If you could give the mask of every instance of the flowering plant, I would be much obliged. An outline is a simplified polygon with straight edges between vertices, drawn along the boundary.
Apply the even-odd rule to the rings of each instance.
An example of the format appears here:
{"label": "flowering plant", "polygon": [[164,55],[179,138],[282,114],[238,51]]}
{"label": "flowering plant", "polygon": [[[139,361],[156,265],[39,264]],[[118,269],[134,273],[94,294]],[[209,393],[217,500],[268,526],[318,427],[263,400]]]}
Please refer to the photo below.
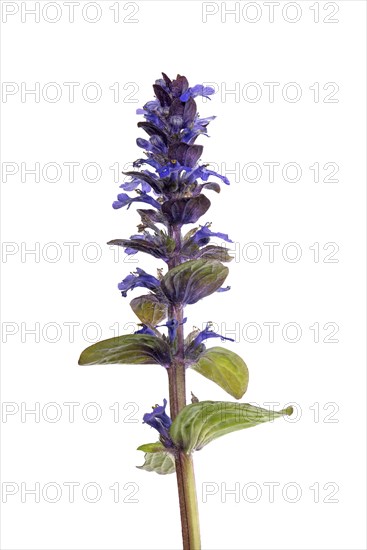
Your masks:
{"label": "flowering plant", "polygon": [[184,337],[184,308],[216,292],[228,291],[230,286],[223,286],[229,270],[224,264],[232,259],[227,249],[215,243],[214,238],[232,243],[227,234],[213,231],[209,222],[182,233],[184,226],[196,223],[207,212],[211,203],[204,192],[209,191],[220,192],[219,180],[228,186],[229,180],[199,162],[204,146],[196,144],[197,137],[207,134],[207,126],[215,117],[199,118],[195,97],[200,96],[207,97],[215,93],[212,88],[199,85],[191,87],[184,76],[178,75],[173,81],[162,72],[163,78],[156,81],[153,86],[155,97],[136,112],[146,119],[137,125],[147,133],[149,139],[137,138],[137,145],[144,150],[145,157],[135,161],[133,167],[137,169],[125,173],[130,179],[121,185],[122,190],[113,204],[114,209],[129,208],[134,203],[143,203],[137,211],[141,219],[137,233],[128,238],[111,240],[108,244],[120,246],[130,255],[142,252],[167,262],[167,271],[158,270],[156,275],[151,275],[140,268],[125,277],[118,285],[123,297],[139,286],[150,292],[132,299],[130,306],[139,319],[141,328],[134,333],[99,342],[84,350],[79,360],[80,365],[107,364],[158,364],[167,370],[169,386],[170,416],[166,413],[167,399],[144,415],[143,421],[159,433],[158,441],[142,445],[138,448],[145,453],[145,463],[140,468],[160,474],[176,473],[181,516],[184,549],[199,550],[200,537],[192,454],[223,434],[257,425],[293,413],[291,408],[276,412],[238,402],[200,401],[193,395],[191,404],[186,404],[185,371],[190,368],[217,384],[235,399],[241,399],[246,391],[249,379],[247,365],[236,353],[219,346],[207,348],[203,342],[211,338],[231,339],[216,333],[209,322],[203,330],[195,329]]}

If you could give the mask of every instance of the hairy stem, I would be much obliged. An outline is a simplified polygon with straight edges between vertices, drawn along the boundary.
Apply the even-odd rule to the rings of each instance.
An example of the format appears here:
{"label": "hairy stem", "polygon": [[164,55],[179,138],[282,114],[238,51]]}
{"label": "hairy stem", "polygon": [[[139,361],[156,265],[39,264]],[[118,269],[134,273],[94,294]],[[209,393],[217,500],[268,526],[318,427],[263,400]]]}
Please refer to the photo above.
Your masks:
{"label": "hairy stem", "polygon": [[[192,457],[181,451],[177,451],[175,459],[182,532],[184,550],[200,550],[201,546],[198,510],[194,470]],[[177,328],[177,346],[173,362],[168,370],[169,384],[170,410],[172,421],[180,411],[186,404],[186,390],[184,344],[184,328],[182,324],[184,313],[184,309],[182,304],[174,304],[169,307],[169,319],[176,319],[179,324]],[[171,269],[183,262],[180,255],[181,243],[181,228],[176,226],[169,227],[169,234],[176,241],[175,255],[167,266]]]}

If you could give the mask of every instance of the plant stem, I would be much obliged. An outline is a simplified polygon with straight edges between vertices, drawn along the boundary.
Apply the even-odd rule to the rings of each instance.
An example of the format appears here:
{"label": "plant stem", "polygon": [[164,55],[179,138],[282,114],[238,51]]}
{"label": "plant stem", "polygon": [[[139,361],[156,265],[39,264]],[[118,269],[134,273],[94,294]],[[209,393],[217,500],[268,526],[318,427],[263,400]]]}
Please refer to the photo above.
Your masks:
{"label": "plant stem", "polygon": [[[200,550],[201,546],[197,498],[192,456],[178,450],[175,457],[176,471],[183,541],[183,550]],[[185,407],[186,403],[186,390],[185,367],[184,344],[184,329],[182,324],[184,312],[183,304],[174,304],[169,307],[169,319],[176,319],[179,324],[177,328],[177,347],[173,362],[168,369],[169,385],[170,410],[172,421],[177,416],[181,409]],[[176,256],[167,264],[170,269],[182,263],[180,254],[181,244],[181,228],[176,226],[169,227],[169,235],[176,240]]]}
{"label": "plant stem", "polygon": [[176,459],[176,470],[180,507],[182,528],[183,546],[184,550],[200,550],[201,546],[200,539],[200,531],[194,471],[192,456],[180,451]]}

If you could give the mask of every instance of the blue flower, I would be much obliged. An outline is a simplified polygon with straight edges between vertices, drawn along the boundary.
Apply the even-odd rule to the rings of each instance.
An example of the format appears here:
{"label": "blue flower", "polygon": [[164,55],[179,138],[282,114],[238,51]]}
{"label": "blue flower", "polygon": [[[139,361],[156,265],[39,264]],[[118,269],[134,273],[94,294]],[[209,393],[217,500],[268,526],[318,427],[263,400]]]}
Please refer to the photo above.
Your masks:
{"label": "blue flower", "polygon": [[209,177],[209,176],[213,176],[217,177],[222,180],[225,184],[229,185],[230,183],[227,177],[213,171],[209,169],[207,169],[205,165],[203,165],[196,168],[196,169],[192,171],[188,179],[188,182],[191,183],[195,181],[195,180],[199,178],[203,180],[203,181],[207,181]]}
{"label": "blue flower", "polygon": [[156,333],[146,325],[144,324],[142,324],[142,328],[134,332],[134,334],[144,334],[156,336]]}
{"label": "blue flower", "polygon": [[168,320],[165,324],[161,325],[157,325],[157,328],[165,326],[168,327],[168,335],[171,342],[176,338],[177,330],[177,326],[185,324],[187,320],[186,316],[180,324],[176,319],[172,319]]}
{"label": "blue flower", "polygon": [[228,234],[217,232],[212,232],[210,229],[211,223],[207,223],[198,230],[192,238],[192,241],[200,246],[208,244],[210,240],[210,237],[217,237],[227,242],[232,243],[233,241],[229,239]]}
{"label": "blue flower", "polygon": [[205,118],[196,120],[192,127],[185,128],[182,132],[182,141],[189,144],[194,143],[197,137],[201,134],[207,135],[207,127],[210,121],[215,119],[215,116]]}
{"label": "blue flower", "polygon": [[184,124],[183,117],[179,115],[173,115],[169,118],[169,122],[171,126],[171,128],[173,133],[177,133],[180,131]]}
{"label": "blue flower", "polygon": [[225,292],[230,290],[232,288],[229,286],[225,287],[222,287],[217,290],[217,292]]}
{"label": "blue flower", "polygon": [[151,166],[157,170],[161,168],[163,166],[158,161],[152,158],[149,158],[145,159],[138,159],[133,162],[133,166],[135,167],[139,167],[144,164],[150,165]]}
{"label": "blue flower", "polygon": [[148,151],[151,151],[153,147],[149,141],[142,138],[137,138],[136,142],[139,147],[144,149]]}
{"label": "blue flower", "polygon": [[166,153],[167,151],[167,146],[159,135],[152,135],[149,141],[141,138],[137,138],[136,142],[138,146],[142,148],[147,151],[158,154],[161,153]]}
{"label": "blue flower", "polygon": [[207,323],[207,325],[205,329],[199,333],[190,345],[190,347],[194,348],[200,345],[203,341],[204,340],[211,338],[216,338],[218,337],[222,339],[220,340],[228,340],[233,342],[234,340],[235,339],[225,337],[221,335],[214,332],[211,328],[212,324],[211,323]]}
{"label": "blue flower", "polygon": [[[126,249],[125,247],[125,253],[128,255],[134,255],[139,251],[131,247],[127,247]],[[146,240],[146,236],[141,234],[131,235],[130,239],[139,240]]]}
{"label": "blue flower", "polygon": [[144,414],[143,419],[143,423],[145,423],[156,429],[159,433],[161,437],[160,438],[163,444],[167,447],[172,447],[173,445],[172,441],[169,434],[169,430],[172,423],[170,417],[166,414],[165,409],[168,401],[164,398],[162,406],[156,405],[153,408],[153,412]]}
{"label": "blue flower", "polygon": [[[160,204],[166,200],[174,199],[183,197],[188,198],[198,195],[205,187],[205,183],[199,185],[198,180],[206,182],[211,175],[220,179],[226,184],[230,184],[228,178],[219,174],[203,165],[198,165],[203,149],[202,145],[195,144],[195,140],[202,134],[207,136],[207,126],[216,116],[199,118],[195,97],[199,96],[208,97],[214,93],[214,89],[209,86],[198,85],[190,87],[185,76],[179,75],[172,80],[163,72],[161,78],[156,80],[153,86],[155,99],[146,103],[137,113],[144,116],[145,120],[138,123],[138,127],[144,130],[148,136],[147,140],[139,136],[136,142],[138,146],[144,150],[145,158],[138,159],[132,164],[136,169],[144,165],[152,167],[153,171],[145,170],[124,173],[132,177],[131,181],[125,182],[121,186],[124,191],[130,191],[135,190],[140,193],[138,197],[131,198],[123,192],[113,204],[113,209],[119,209],[126,205],[128,209],[133,202],[145,202],[160,210]],[[218,183],[208,182],[208,189],[219,191]],[[162,200],[156,199],[149,195],[150,191],[159,196]]]}
{"label": "blue flower", "polygon": [[175,162],[171,161],[166,165],[159,169],[158,170],[160,177],[165,178],[171,175],[172,174],[184,171],[189,172],[191,171],[191,168],[186,166],[181,165],[178,161]]}
{"label": "blue flower", "polygon": [[118,289],[120,290],[123,297],[127,297],[127,291],[138,287],[142,287],[147,288],[151,290],[156,290],[160,285],[160,281],[140,268],[136,268],[136,274],[132,273],[127,276],[123,281],[118,284]]}
{"label": "blue flower", "polygon": [[124,193],[118,194],[118,200],[113,203],[113,208],[118,209],[126,206],[130,207],[133,202],[145,202],[158,209],[160,209],[160,204],[154,199],[146,193],[142,193],[136,197],[133,198]]}
{"label": "blue flower", "polygon": [[199,96],[208,97],[216,92],[215,91],[212,87],[205,87],[202,85],[195,85],[194,87],[190,88],[189,88],[180,96],[180,100],[184,102],[189,101],[187,100],[191,97],[193,98]]}
{"label": "blue flower", "polygon": [[126,191],[130,191],[135,190],[140,184],[141,188],[142,193],[148,193],[151,191],[151,187],[148,183],[137,177],[133,177],[130,181],[122,183],[119,187]]}
{"label": "blue flower", "polygon": [[[128,255],[132,255],[136,254],[140,250],[149,253],[166,261],[169,258],[165,255],[165,251],[162,247],[162,238],[158,235],[151,235],[147,230],[142,233],[136,234],[131,236],[129,240],[131,245],[125,248],[125,253]],[[146,244],[146,248],[141,249],[138,245],[138,243],[136,243],[137,248],[134,248],[134,241],[138,241],[142,243],[142,245]]]}

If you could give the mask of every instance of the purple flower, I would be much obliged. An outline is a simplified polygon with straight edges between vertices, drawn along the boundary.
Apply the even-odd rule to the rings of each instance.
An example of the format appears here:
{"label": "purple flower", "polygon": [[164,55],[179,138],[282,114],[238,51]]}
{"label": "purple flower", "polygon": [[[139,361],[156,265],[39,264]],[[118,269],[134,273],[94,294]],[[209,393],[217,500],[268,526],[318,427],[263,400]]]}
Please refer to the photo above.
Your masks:
{"label": "purple flower", "polygon": [[[159,194],[161,190],[159,183],[157,174],[146,169],[141,171],[129,171],[122,173],[133,178],[128,181],[121,184],[120,187],[125,190],[130,191],[135,189],[141,184],[141,191],[137,191],[137,193],[148,194],[152,189],[155,193]],[[137,160],[133,163],[133,167],[140,166]]]}
{"label": "purple flower", "polygon": [[163,166],[158,161],[152,158],[149,158],[145,159],[138,159],[134,161],[133,166],[135,167],[139,167],[144,164],[146,164],[151,166],[157,170],[161,168]]}
{"label": "purple flower", "polygon": [[201,134],[207,135],[207,127],[210,121],[216,118],[215,116],[205,118],[201,119],[197,119],[194,124],[190,127],[183,129],[182,134],[182,141],[189,144],[194,143],[197,137]]}
{"label": "purple flower", "polygon": [[140,268],[136,268],[136,274],[132,273],[127,276],[123,281],[118,284],[118,289],[120,290],[123,297],[127,297],[127,291],[139,287],[147,288],[154,291],[160,286],[160,281],[156,278],[154,276],[150,275]]}
{"label": "purple flower", "polygon": [[207,223],[198,230],[192,238],[192,241],[200,246],[205,245],[209,243],[211,237],[217,237],[227,242],[233,242],[230,238],[229,240],[228,234],[217,232],[212,232],[210,229],[211,224]]}
{"label": "purple flower", "polygon": [[146,150],[147,151],[158,154],[161,153],[166,153],[167,151],[167,146],[159,135],[152,135],[149,141],[141,138],[137,138],[136,142],[138,146]]}
{"label": "purple flower", "polygon": [[126,206],[130,207],[133,202],[145,202],[158,209],[160,209],[160,204],[154,199],[146,193],[142,193],[136,197],[133,198],[124,193],[120,193],[117,197],[118,200],[113,203],[113,208],[118,209]]}
{"label": "purple flower", "polygon": [[199,178],[203,180],[203,181],[207,181],[209,177],[209,176],[213,176],[217,177],[222,180],[225,184],[229,185],[230,183],[227,177],[217,173],[214,171],[208,169],[203,165],[196,168],[196,169],[192,171],[188,178],[188,182],[191,183],[195,181],[195,180]]}
{"label": "purple flower", "polygon": [[137,138],[136,142],[139,147],[144,149],[148,151],[151,151],[153,147],[149,141],[142,138]]}
{"label": "purple flower", "polygon": [[217,292],[225,292],[230,290],[232,288],[229,286],[225,287],[222,287],[217,290]]}
{"label": "purple flower", "polygon": [[165,326],[168,327],[168,335],[171,342],[176,338],[177,330],[177,326],[185,324],[187,320],[186,316],[180,324],[176,319],[172,319],[168,320],[165,324],[161,325],[157,325],[157,328]]}
{"label": "purple flower", "polygon": [[180,100],[184,102],[188,101],[191,96],[193,98],[199,96],[207,97],[215,93],[215,90],[211,87],[205,87],[202,85],[195,85],[194,87],[190,88],[189,88],[180,96]]}
{"label": "purple flower", "polygon": [[208,97],[214,93],[214,89],[209,86],[197,85],[190,88],[186,77],[179,75],[172,80],[162,72],[162,78],[156,80],[153,86],[155,99],[146,103],[143,108],[137,110],[137,114],[142,114],[146,120],[138,123],[138,127],[144,130],[149,135],[148,139],[137,138],[137,145],[144,150],[147,159],[138,159],[133,163],[135,168],[146,164],[155,169],[155,173],[147,171],[126,173],[132,176],[132,180],[121,185],[126,192],[139,188],[143,194],[138,198],[131,199],[122,193],[112,205],[116,209],[130,205],[133,201],[148,202],[159,209],[158,201],[147,195],[152,191],[168,200],[176,193],[180,193],[187,197],[197,195],[199,190],[196,180],[201,179],[206,182],[211,175],[220,178],[224,183],[229,184],[229,180],[224,176],[197,164],[202,153],[203,146],[194,144],[197,137],[202,134],[207,135],[207,126],[216,116],[199,118],[195,97],[199,96]]}
{"label": "purple flower", "polygon": [[172,423],[170,417],[166,414],[165,409],[168,401],[164,398],[162,406],[156,405],[153,408],[153,412],[144,414],[143,419],[143,423],[145,423],[156,429],[159,433],[161,437],[160,438],[163,444],[167,447],[172,447],[173,445],[169,434],[169,430]]}
{"label": "purple flower", "polygon": [[178,115],[174,115],[169,118],[169,122],[173,133],[178,133],[183,126],[183,117]]}
{"label": "purple flower", "polygon": [[[126,249],[125,247],[125,253],[128,255],[134,255],[139,251],[131,247],[127,247]],[[146,240],[146,236],[141,234],[131,235],[130,239],[139,240]]]}
{"label": "purple flower", "polygon": [[120,187],[126,191],[130,191],[134,190],[140,185],[141,185],[141,189],[143,193],[149,193],[151,190],[151,186],[147,183],[138,178],[134,178],[129,181],[121,184]]}
{"label": "purple flower", "polygon": [[222,339],[220,340],[228,340],[233,342],[234,340],[235,339],[225,337],[221,335],[214,332],[211,328],[212,324],[211,323],[207,323],[206,328],[197,335],[196,337],[190,345],[190,347],[194,348],[200,345],[203,341],[204,340],[211,338],[216,338],[218,337]]}
{"label": "purple flower", "polygon": [[181,165],[178,161],[174,162],[171,161],[160,169],[158,169],[159,176],[163,178],[169,177],[172,173],[173,174],[183,171],[191,173],[191,168],[187,166]]}
{"label": "purple flower", "polygon": [[[158,257],[164,260],[164,261],[168,260],[163,246],[162,241],[160,236],[150,234],[147,230],[142,233],[136,234],[130,237],[129,241],[127,241],[128,245],[125,249],[125,253],[128,255],[132,255],[136,254],[139,250],[153,255],[153,256]],[[140,248],[140,242],[142,246]]]}
{"label": "purple flower", "polygon": [[146,325],[144,324],[142,324],[142,328],[134,332],[134,334],[146,334],[156,336],[156,333]]}

